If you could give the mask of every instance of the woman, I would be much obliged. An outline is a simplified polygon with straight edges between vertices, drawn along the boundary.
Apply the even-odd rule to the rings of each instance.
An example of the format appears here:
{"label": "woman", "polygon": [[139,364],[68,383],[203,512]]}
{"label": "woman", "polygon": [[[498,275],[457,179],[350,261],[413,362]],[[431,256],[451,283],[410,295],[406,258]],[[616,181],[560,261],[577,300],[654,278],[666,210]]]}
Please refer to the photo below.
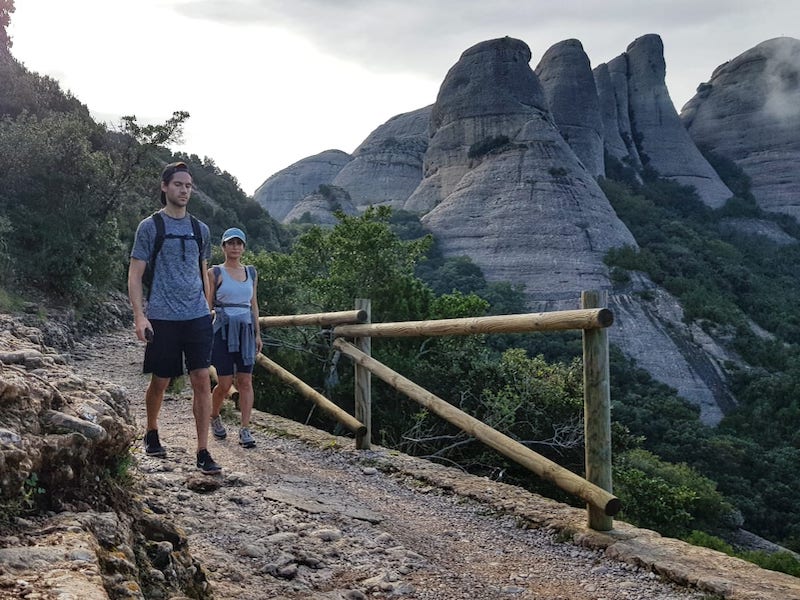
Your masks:
{"label": "woman", "polygon": [[214,436],[222,440],[228,435],[219,415],[223,402],[231,387],[235,372],[241,418],[241,426],[239,432],[239,444],[246,448],[253,448],[256,443],[249,429],[250,419],[254,401],[252,374],[256,353],[261,352],[262,344],[258,320],[259,316],[257,297],[257,274],[255,268],[241,264],[241,257],[245,249],[246,237],[240,228],[229,228],[222,236],[221,245],[225,258],[224,263],[208,269],[209,288],[207,292],[209,305],[213,308],[215,315],[213,330],[212,362],[217,372],[218,382],[212,393],[211,425]]}

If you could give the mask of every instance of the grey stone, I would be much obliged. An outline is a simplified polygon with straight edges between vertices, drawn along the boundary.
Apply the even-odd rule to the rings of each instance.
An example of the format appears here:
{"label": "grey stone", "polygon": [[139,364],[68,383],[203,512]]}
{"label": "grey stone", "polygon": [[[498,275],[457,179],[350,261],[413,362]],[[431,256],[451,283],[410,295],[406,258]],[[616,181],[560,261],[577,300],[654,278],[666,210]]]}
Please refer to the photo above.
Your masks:
{"label": "grey stone", "polygon": [[274,219],[282,221],[298,202],[307,196],[317,191],[321,184],[331,184],[333,180],[341,170],[352,158],[349,154],[339,150],[327,150],[318,154],[303,159],[270,176],[254,193],[254,200],[267,210]]}
{"label": "grey stone", "polygon": [[721,207],[732,194],[697,148],[681,122],[670,98],[665,82],[666,67],[663,54],[663,44],[659,35],[649,34],[636,39],[627,47],[628,95],[630,116],[642,163],[656,170],[661,176],[672,179],[681,184],[694,186],[703,202],[713,208]]}
{"label": "grey stone", "polygon": [[765,41],[716,68],[709,81],[700,85],[696,94],[682,109],[681,118],[694,142],[735,161],[752,180],[752,192],[760,207],[766,210],[788,214],[800,221],[800,173],[797,168],[800,156],[800,40],[788,36]]}
{"label": "grey stone", "polygon": [[346,190],[336,186],[323,184],[319,186],[319,191],[300,200],[288,213],[283,219],[283,223],[290,223],[302,219],[308,219],[314,223],[333,227],[338,221],[334,215],[334,211],[340,211],[348,215],[354,215],[358,213],[351,200]]}
{"label": "grey stone", "polygon": [[[603,140],[605,152],[624,163],[632,166],[636,164],[630,155],[630,151],[621,135],[620,120],[618,113],[618,103],[609,70],[608,65],[604,63],[596,67],[593,72],[598,98],[603,129]],[[625,116],[627,121],[627,113]]]}
{"label": "grey stone", "polygon": [[642,169],[642,162],[637,149],[630,120],[629,96],[628,83],[628,57],[623,54],[607,62],[608,72],[616,103],[616,111],[620,135],[628,151],[628,155],[631,166],[637,169]]}
{"label": "grey stone", "polygon": [[356,207],[365,208],[370,205],[387,205],[397,208],[401,207],[417,187],[422,179],[423,158],[428,144],[428,132],[432,105],[410,112],[394,116],[371,133],[353,153],[353,159],[345,165],[332,181],[334,185],[346,189]]}
{"label": "grey stone", "polygon": [[[637,246],[634,238],[616,215],[591,174],[587,172],[554,125],[537,78],[529,66],[530,50],[522,41],[507,38],[481,43],[466,51],[445,78],[432,113],[433,134],[425,160],[426,177],[409,201],[416,210],[432,204],[433,208],[422,217],[422,224],[435,234],[446,256],[468,255],[481,268],[488,279],[524,283],[529,299],[575,298],[579,289],[609,288],[608,273],[601,257],[608,249],[624,245]],[[468,155],[474,143],[504,135],[509,141],[481,155]]]}
{"label": "grey stone", "polygon": [[588,172],[594,176],[605,175],[603,148],[603,126],[598,95],[589,59],[579,41],[574,38],[557,43],[547,50],[535,70],[548,101],[551,114],[560,132]]}

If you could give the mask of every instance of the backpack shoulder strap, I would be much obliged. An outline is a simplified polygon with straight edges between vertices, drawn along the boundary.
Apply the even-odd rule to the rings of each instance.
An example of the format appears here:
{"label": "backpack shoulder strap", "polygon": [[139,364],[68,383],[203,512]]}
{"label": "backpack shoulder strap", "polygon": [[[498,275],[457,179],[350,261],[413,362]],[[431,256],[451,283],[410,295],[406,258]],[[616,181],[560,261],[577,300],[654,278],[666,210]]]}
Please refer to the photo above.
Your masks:
{"label": "backpack shoulder strap", "polygon": [[196,217],[190,214],[190,220],[194,238],[198,246],[198,254],[199,260],[198,264],[201,275],[201,279],[203,284],[203,292],[205,296],[205,278],[203,275],[204,246],[204,242],[200,222]]}
{"label": "backpack shoulder strap", "polygon": [[252,265],[248,265],[246,268],[249,275],[252,281],[256,281],[257,274],[256,267]]}
{"label": "backpack shoulder strap", "polygon": [[215,265],[211,268],[214,275],[215,283],[215,289],[219,288],[222,282],[222,275],[221,268],[219,265]]}
{"label": "backpack shoulder strap", "polygon": [[156,229],[156,235],[150,259],[151,266],[153,269],[156,257],[160,251],[165,238],[165,225],[163,217],[159,210],[150,215],[153,221]]}

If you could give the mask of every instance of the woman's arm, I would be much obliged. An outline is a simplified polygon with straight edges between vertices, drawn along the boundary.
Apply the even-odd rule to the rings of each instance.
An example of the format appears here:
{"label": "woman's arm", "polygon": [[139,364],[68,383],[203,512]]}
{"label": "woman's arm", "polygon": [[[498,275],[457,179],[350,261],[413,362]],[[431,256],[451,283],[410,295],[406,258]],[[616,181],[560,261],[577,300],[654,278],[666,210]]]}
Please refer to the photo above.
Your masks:
{"label": "woman's arm", "polygon": [[259,313],[259,309],[257,297],[257,292],[258,276],[256,271],[253,280],[253,291],[251,299],[251,309],[254,327],[254,331],[256,346],[256,352],[259,353],[262,351],[263,344],[260,333]]}

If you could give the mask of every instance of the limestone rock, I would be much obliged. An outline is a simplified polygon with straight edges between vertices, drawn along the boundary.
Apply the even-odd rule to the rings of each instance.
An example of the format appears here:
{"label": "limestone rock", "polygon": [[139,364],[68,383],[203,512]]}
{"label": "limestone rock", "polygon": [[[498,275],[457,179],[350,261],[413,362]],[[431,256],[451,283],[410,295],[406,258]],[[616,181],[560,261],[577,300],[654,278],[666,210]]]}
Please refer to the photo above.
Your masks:
{"label": "limestone rock", "polygon": [[626,55],[622,54],[607,63],[608,71],[615,100],[619,131],[628,152],[629,164],[637,170],[642,169],[642,162],[638,152],[630,119],[628,79],[628,60]]}
{"label": "limestone rock", "polygon": [[421,219],[424,226],[434,233],[444,253],[451,256],[467,255],[480,266],[489,280],[503,280],[526,284],[529,298],[577,297],[579,290],[610,287],[602,256],[609,248],[625,245],[637,246],[635,240],[616,215],[591,174],[587,172],[557,130],[551,118],[538,79],[529,66],[530,49],[520,40],[505,38],[483,42],[466,51],[445,78],[433,109],[431,142],[425,160],[426,177],[408,203],[418,210],[432,201],[434,207]]}
{"label": "limestone rock", "polygon": [[320,185],[331,184],[335,177],[352,158],[349,154],[338,150],[328,150],[303,159],[272,175],[255,191],[254,200],[267,210],[274,219],[282,221],[298,202],[318,189]]}
{"label": "limestone rock", "polygon": [[[598,98],[603,131],[604,150],[611,156],[626,164],[632,163],[629,149],[626,145],[621,134],[620,119],[618,115],[618,103],[608,66],[605,62],[596,67],[593,72]],[[627,130],[629,131],[629,124],[626,111],[625,116]],[[625,102],[625,109],[627,112],[627,102]]]}
{"label": "limestone rock", "polygon": [[800,176],[797,166],[800,161],[800,48],[800,40],[788,36],[765,41],[715,69],[709,82],[700,85],[696,95],[682,108],[681,119],[695,142],[735,161],[751,177],[753,194],[762,209],[788,214],[800,220]]}
{"label": "limestone rock", "polygon": [[395,116],[372,132],[353,153],[353,159],[347,163],[333,180],[333,185],[346,189],[356,207],[365,208],[371,205],[387,205],[400,208],[417,187],[422,179],[423,158],[428,144],[428,130],[432,106],[428,106],[417,110]]}
{"label": "limestone rock", "polygon": [[501,137],[513,138],[535,112],[542,119],[550,120],[547,102],[535,76],[528,64],[531,58],[530,48],[523,41],[507,37],[501,39],[482,42],[466,50],[445,77],[432,110],[430,128],[431,135],[423,166],[423,180],[403,208],[420,213],[428,212],[448,196],[470,169],[470,148],[475,153],[478,147]]}
{"label": "limestone rock", "polygon": [[659,35],[649,34],[635,40],[627,47],[628,93],[631,122],[639,149],[642,162],[656,170],[661,176],[672,179],[684,185],[694,186],[703,202],[713,208],[721,207],[732,194],[697,148],[681,122],[669,96],[665,81],[666,67],[663,55],[663,45]]}
{"label": "limestone rock", "polygon": [[302,219],[318,224],[333,226],[338,222],[333,213],[338,210],[350,215],[354,215],[358,213],[346,191],[336,186],[323,184],[319,187],[319,191],[304,198],[293,207],[285,217],[283,223],[289,223]]}
{"label": "limestone rock", "polygon": [[548,101],[550,112],[560,132],[588,172],[594,176],[605,175],[603,148],[603,124],[598,96],[589,60],[579,40],[570,39],[558,43],[547,50],[535,70]]}

